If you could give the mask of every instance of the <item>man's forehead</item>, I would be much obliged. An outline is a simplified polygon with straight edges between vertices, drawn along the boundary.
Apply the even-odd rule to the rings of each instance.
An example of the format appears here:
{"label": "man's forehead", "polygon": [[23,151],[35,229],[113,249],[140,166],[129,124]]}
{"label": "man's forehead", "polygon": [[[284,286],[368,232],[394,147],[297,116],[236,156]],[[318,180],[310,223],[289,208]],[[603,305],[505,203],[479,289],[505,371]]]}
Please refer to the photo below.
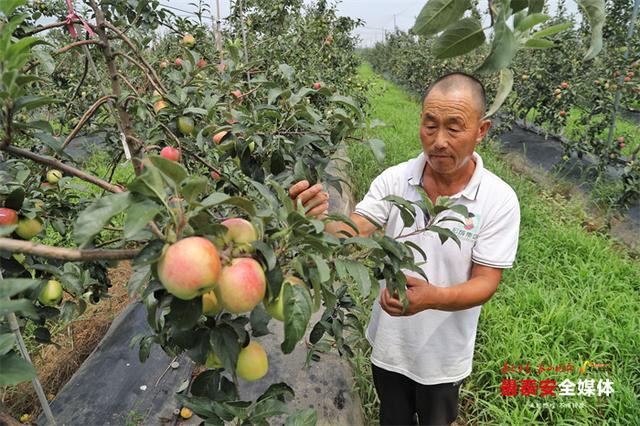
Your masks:
{"label": "man's forehead", "polygon": [[478,113],[481,108],[478,100],[474,98],[472,91],[462,88],[458,88],[446,90],[441,90],[436,86],[423,101],[422,111],[423,115],[430,114],[436,109],[444,109],[448,114],[463,115],[474,113]]}

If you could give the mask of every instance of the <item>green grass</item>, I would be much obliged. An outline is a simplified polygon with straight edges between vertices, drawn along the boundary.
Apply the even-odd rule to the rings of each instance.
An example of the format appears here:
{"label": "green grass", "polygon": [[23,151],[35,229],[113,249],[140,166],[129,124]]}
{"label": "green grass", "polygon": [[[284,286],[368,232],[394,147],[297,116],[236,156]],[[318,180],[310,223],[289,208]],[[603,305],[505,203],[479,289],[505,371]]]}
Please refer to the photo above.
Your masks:
{"label": "green grass", "polygon": [[[587,232],[583,228],[584,206],[573,200],[568,200],[514,172],[503,160],[495,145],[488,143],[479,149],[487,168],[501,177],[513,187],[519,197],[522,218],[518,256],[513,269],[506,270],[497,293],[483,307],[479,324],[472,373],[461,390],[460,422],[464,424],[551,424],[602,425],[636,424],[640,414],[640,368],[638,364],[640,319],[640,265],[631,253],[616,245],[605,235]],[[368,136],[384,139],[387,143],[387,158],[384,164],[377,164],[372,155],[360,146],[350,145],[349,152],[353,165],[356,197],[360,199],[367,189],[370,181],[384,168],[413,157],[421,151],[418,136],[418,104],[395,86],[375,76],[368,66],[362,66],[361,77],[370,80],[371,116],[382,119],[388,126],[373,129]],[[499,371],[505,362],[516,366],[528,363],[535,372],[530,376],[515,374],[512,379],[554,379],[559,383],[567,377],[577,384],[579,378],[597,379],[607,377],[613,381],[614,394],[608,397],[501,397],[501,381],[507,377]],[[355,362],[357,385],[365,410],[367,424],[376,423],[377,406],[365,350],[358,352]],[[605,368],[588,370],[582,377],[575,373],[537,373],[538,365],[551,366],[572,364],[576,367],[586,360],[609,365]],[[556,402],[556,407],[546,408],[533,406],[532,402]],[[578,407],[561,407],[559,402],[584,404]]]}

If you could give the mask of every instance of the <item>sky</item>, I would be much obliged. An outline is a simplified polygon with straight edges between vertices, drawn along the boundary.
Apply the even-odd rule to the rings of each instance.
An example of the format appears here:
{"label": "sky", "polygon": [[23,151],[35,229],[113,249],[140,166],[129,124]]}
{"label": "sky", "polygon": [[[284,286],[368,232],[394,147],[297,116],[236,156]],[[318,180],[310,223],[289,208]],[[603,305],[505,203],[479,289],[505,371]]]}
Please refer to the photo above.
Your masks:
{"label": "sky", "polygon": [[[415,19],[427,0],[344,0],[336,5],[340,15],[363,19],[365,22],[364,26],[356,30],[356,34],[360,37],[362,46],[372,46],[375,42],[384,40],[385,31],[393,31],[394,25],[403,30],[407,30],[413,26]],[[189,3],[196,3],[198,0],[160,0],[161,5],[167,5],[173,8],[173,12],[181,16],[187,16],[197,8]],[[230,0],[220,0],[221,14],[223,18],[229,13]],[[567,6],[570,13],[578,11],[574,1],[568,1]],[[550,0],[551,13],[555,12],[556,0]],[[487,8],[487,0],[480,0],[480,8]],[[215,13],[215,0],[207,0],[213,9]]]}

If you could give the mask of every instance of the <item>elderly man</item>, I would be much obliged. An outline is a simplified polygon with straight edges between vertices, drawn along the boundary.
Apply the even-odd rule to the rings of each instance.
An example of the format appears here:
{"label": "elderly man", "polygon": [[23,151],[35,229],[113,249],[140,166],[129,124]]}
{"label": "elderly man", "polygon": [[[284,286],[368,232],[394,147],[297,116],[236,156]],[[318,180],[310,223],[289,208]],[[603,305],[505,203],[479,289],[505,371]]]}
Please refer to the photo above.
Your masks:
{"label": "elderly man", "polygon": [[[478,80],[464,73],[452,73],[440,78],[428,88],[423,99],[419,136],[424,150],[418,157],[387,169],[374,179],[368,192],[350,216],[362,236],[369,236],[379,227],[384,227],[387,236],[396,237],[424,227],[427,219],[419,215],[411,229],[405,229],[398,209],[382,198],[391,194],[413,201],[421,199],[417,188],[421,186],[433,203],[439,196],[446,196],[467,207],[470,214],[464,224],[450,221],[443,224],[460,238],[460,248],[450,239],[443,246],[435,232],[424,232],[408,237],[427,253],[427,262],[422,267],[430,282],[409,275],[407,286],[408,309],[403,312],[402,304],[381,285],[381,295],[374,305],[366,335],[372,347],[371,357],[373,378],[380,401],[380,424],[414,424],[416,416],[419,424],[449,424],[457,418],[459,388],[464,378],[470,375],[478,320],[482,304],[488,301],[497,289],[503,269],[511,267],[516,254],[519,233],[520,211],[516,194],[509,185],[483,167],[482,159],[474,150],[488,132],[492,122],[484,118],[486,103],[484,88]],[[312,187],[303,180],[290,188],[290,196],[302,200],[310,215],[323,216],[328,207],[328,197],[319,184]],[[337,235],[340,230],[353,231],[343,223],[334,222],[327,225],[327,230]]]}

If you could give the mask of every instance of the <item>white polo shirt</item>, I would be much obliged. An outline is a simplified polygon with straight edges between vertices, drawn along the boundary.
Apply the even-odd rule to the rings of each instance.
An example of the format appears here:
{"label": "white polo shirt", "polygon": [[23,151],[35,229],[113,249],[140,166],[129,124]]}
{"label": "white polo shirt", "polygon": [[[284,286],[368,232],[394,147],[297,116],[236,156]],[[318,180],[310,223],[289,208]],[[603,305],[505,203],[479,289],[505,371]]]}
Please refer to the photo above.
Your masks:
{"label": "white polo shirt", "polygon": [[[423,249],[427,256],[427,263],[422,266],[431,284],[442,287],[450,287],[469,280],[473,263],[499,268],[510,268],[515,258],[518,243],[520,214],[518,199],[512,188],[497,176],[483,168],[482,158],[474,152],[475,171],[467,186],[459,193],[450,197],[466,207],[473,216],[465,225],[452,221],[442,222],[438,225],[452,230],[461,240],[461,248],[449,238],[443,246],[436,232],[424,232],[407,238]],[[453,312],[434,310],[426,310],[412,316],[392,317],[382,309],[377,298],[365,336],[372,346],[371,362],[378,367],[405,375],[421,384],[436,384],[458,381],[470,375],[478,320],[481,306]],[[366,196],[355,208],[356,213],[372,219],[385,228],[385,234],[393,238],[424,227],[428,219],[419,211],[413,227],[405,228],[399,210],[389,202],[380,200],[390,194],[412,201],[421,199],[416,187],[420,187],[426,158],[423,152],[418,157],[387,169],[374,180]],[[463,217],[450,210],[440,215]],[[416,262],[423,261],[422,256],[414,250]],[[385,286],[383,279],[381,289]]]}

